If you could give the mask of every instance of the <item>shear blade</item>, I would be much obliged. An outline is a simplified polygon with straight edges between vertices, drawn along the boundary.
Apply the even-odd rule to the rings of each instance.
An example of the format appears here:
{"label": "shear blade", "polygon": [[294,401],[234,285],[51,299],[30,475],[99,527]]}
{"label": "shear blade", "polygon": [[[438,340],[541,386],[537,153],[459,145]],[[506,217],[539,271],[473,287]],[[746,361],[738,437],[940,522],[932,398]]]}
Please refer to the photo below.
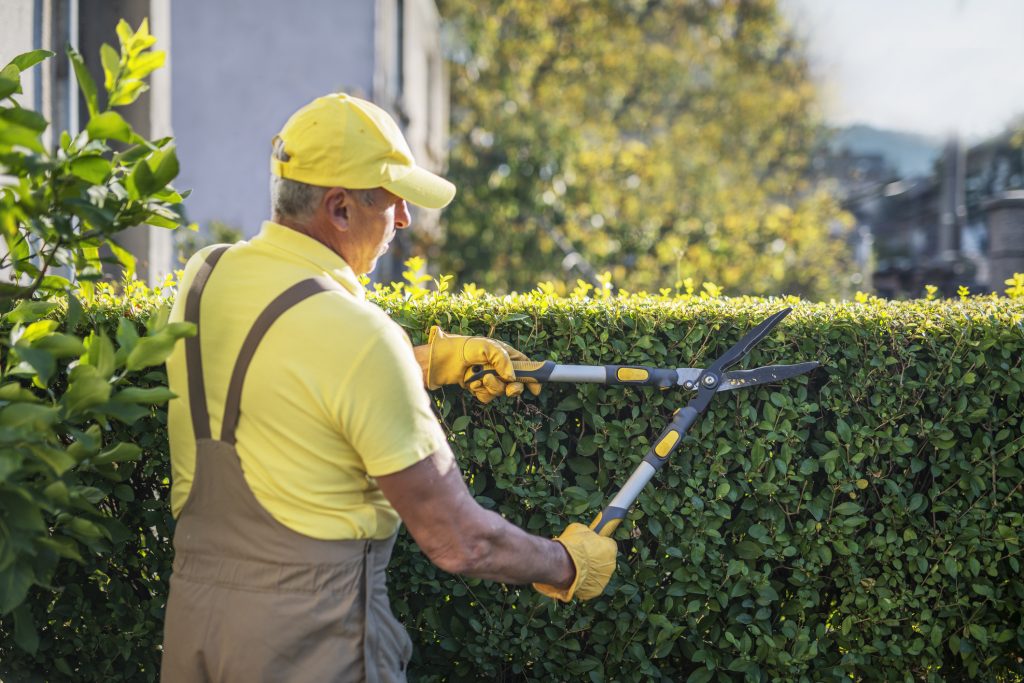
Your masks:
{"label": "shear blade", "polygon": [[719,358],[711,367],[719,371],[724,370],[740,361],[755,345],[771,333],[774,328],[793,310],[790,306],[769,317],[747,333],[744,337],[723,354]]}
{"label": "shear blade", "polygon": [[784,365],[768,366],[747,370],[727,372],[717,391],[726,391],[781,381],[810,372],[819,366],[819,362],[813,361],[791,365]]}

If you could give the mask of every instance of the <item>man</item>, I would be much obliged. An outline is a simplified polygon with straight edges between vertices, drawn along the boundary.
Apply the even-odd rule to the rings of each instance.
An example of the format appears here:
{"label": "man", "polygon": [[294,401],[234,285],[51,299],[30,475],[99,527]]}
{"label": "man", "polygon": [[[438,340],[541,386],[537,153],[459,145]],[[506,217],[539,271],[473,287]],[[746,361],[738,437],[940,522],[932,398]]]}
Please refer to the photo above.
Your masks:
{"label": "man", "polygon": [[401,519],[428,558],[445,571],[510,583],[531,583],[543,594],[565,601],[599,596],[615,567],[616,545],[580,524],[570,524],[555,541],[533,536],[477,505],[467,490],[423,387],[465,383],[475,363],[489,366],[497,372],[467,387],[481,400],[520,393],[510,361],[524,356],[494,340],[453,336],[432,329],[429,344],[414,350],[399,326],[366,300],[357,276],[371,271],[397,231],[411,225],[407,202],[440,209],[455,196],[451,183],[416,166],[398,127],[384,111],[360,99],[338,93],[317,99],[293,115],[273,142],[272,217],[252,241],[205,249],[188,262],[171,318],[196,322],[199,334],[174,351],[167,364],[170,386],[179,397],[169,407],[176,553],[167,608],[162,676],[164,681],[403,681],[412,643],[389,609],[384,573]]}

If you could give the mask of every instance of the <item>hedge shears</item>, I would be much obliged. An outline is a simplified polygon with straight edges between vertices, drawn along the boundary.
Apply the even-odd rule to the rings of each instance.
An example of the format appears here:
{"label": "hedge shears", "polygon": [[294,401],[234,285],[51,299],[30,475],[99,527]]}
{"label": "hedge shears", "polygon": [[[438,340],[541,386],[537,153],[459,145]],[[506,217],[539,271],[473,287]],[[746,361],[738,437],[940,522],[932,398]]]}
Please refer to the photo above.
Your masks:
{"label": "hedge shears", "polygon": [[[689,429],[706,410],[716,393],[781,381],[810,372],[820,364],[815,361],[791,365],[766,366],[755,369],[725,372],[746,356],[755,345],[766,337],[793,309],[786,308],[764,320],[706,368],[683,368],[667,369],[633,365],[562,365],[549,361],[513,361],[517,379],[532,379],[539,382],[562,382],[657,386],[664,388],[680,386],[697,392],[687,405],[674,413],[673,419],[656,440],[625,484],[589,526],[602,536],[610,536],[621,522],[643,488],[676,450]],[[474,367],[468,383],[494,370]]]}

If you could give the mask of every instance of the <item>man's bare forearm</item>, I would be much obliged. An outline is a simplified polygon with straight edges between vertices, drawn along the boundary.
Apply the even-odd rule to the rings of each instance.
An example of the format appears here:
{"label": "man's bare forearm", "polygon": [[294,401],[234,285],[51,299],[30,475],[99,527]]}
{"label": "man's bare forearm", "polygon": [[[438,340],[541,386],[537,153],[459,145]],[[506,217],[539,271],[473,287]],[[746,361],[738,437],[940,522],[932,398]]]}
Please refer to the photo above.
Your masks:
{"label": "man's bare forearm", "polygon": [[401,472],[377,479],[382,491],[399,513],[416,542],[433,563],[448,572],[514,584],[543,583],[562,588],[570,586],[575,576],[575,567],[562,544],[526,532],[498,515],[479,506],[469,493],[449,451],[445,450]]}
{"label": "man's bare forearm", "polygon": [[494,512],[480,508],[463,518],[470,522],[464,535],[470,550],[460,574],[512,584],[543,583],[565,588],[573,582],[575,572],[571,559],[563,546],[555,541],[530,534],[510,523]]}

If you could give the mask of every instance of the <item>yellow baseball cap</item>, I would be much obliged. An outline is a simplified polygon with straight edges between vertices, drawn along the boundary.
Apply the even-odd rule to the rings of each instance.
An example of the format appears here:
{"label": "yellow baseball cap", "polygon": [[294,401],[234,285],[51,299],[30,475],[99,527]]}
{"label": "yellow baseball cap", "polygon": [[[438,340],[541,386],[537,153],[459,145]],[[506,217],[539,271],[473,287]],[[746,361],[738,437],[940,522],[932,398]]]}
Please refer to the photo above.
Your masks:
{"label": "yellow baseball cap", "polygon": [[342,93],[335,93],[315,99],[291,116],[274,140],[274,152],[271,158],[271,172],[279,177],[318,186],[363,189],[382,187],[411,203],[425,208],[440,209],[453,199],[456,189],[451,182],[416,165],[408,145],[397,124],[387,112],[370,102]]}

